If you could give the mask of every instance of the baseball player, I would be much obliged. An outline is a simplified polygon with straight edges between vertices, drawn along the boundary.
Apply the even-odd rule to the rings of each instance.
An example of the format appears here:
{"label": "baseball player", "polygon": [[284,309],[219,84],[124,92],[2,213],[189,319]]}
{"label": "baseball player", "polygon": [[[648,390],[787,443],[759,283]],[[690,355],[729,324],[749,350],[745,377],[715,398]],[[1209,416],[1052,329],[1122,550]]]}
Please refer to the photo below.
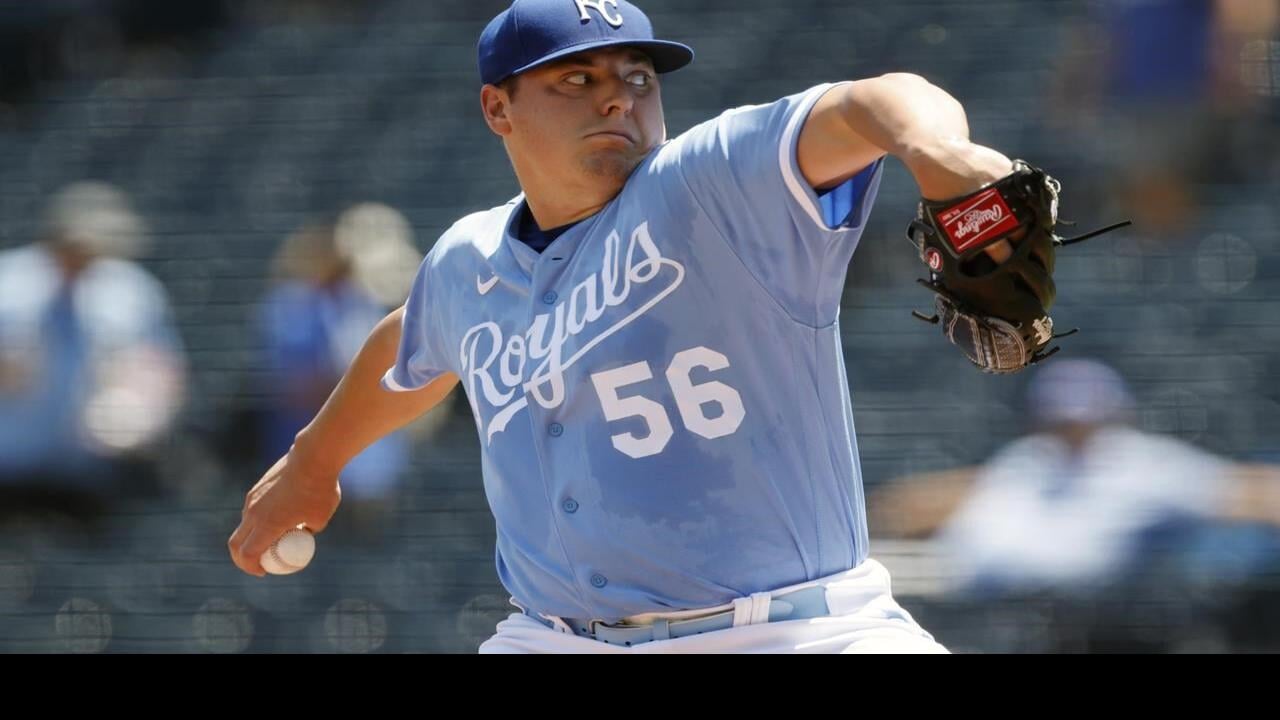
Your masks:
{"label": "baseball player", "polygon": [[480,652],[946,652],[892,598],[886,569],[869,556],[861,477],[837,314],[846,271],[875,199],[886,154],[903,161],[926,199],[910,231],[919,244],[945,335],[984,371],[1012,372],[1046,355],[1058,186],[1042,172],[970,141],[964,109],[953,97],[918,76],[902,74],[817,86],[768,104],[732,109],[672,139],[666,135],[659,77],[692,61],[691,48],[655,38],[648,17],[626,0],[517,0],[485,27],[478,44],[483,119],[505,145],[523,193],[502,205],[463,218],[441,236],[422,265],[407,302],[378,325],[329,401],[288,452],[248,493],[241,523],[228,542],[233,561],[245,572],[262,575],[257,558],[285,530],[301,522],[321,532],[339,504],[338,471],[361,449],[428,410],[461,382],[479,431],[485,491],[497,524],[496,569],[516,608]]}

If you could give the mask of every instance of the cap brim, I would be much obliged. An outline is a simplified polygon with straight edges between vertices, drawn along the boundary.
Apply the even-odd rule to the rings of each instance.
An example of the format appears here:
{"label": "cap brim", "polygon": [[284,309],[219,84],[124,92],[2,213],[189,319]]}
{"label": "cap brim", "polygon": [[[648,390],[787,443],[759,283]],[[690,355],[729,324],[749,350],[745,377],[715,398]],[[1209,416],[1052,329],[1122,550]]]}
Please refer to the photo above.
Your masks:
{"label": "cap brim", "polygon": [[507,78],[574,54],[601,48],[619,46],[634,47],[646,53],[653,62],[655,71],[660,74],[675,71],[689,64],[694,58],[694,52],[690,47],[677,42],[658,40],[598,40],[571,46],[541,58],[512,72]]}

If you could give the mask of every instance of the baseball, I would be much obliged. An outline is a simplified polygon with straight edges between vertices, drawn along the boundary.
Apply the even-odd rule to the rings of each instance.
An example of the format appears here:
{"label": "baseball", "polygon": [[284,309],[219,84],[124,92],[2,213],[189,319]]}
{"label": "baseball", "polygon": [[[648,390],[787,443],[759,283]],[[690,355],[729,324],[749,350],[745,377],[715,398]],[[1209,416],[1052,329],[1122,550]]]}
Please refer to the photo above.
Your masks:
{"label": "baseball", "polygon": [[302,527],[298,527],[287,532],[260,556],[260,563],[263,569],[270,574],[283,575],[295,573],[306,567],[315,554],[315,539],[310,531]]}

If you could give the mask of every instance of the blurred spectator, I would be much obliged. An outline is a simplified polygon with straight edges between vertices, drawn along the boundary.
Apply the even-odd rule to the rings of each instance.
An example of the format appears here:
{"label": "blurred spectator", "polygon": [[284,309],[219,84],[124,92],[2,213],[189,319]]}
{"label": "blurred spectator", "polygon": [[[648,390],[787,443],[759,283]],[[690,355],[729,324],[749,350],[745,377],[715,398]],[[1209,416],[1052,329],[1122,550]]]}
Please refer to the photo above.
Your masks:
{"label": "blurred spectator", "polygon": [[[1170,604],[1192,584],[1239,583],[1267,569],[1279,544],[1273,526],[1280,525],[1280,469],[1269,466],[1236,464],[1172,438],[1150,434],[1133,427],[1134,403],[1122,379],[1111,367],[1090,360],[1057,360],[1035,374],[1026,395],[1033,432],[1003,448],[984,465],[893,481],[868,501],[873,533],[883,537],[936,537],[955,596],[981,600],[1041,596],[1087,603],[1114,603],[1139,597],[1158,597]],[[1261,534],[1254,529],[1265,526],[1273,528]]]}
{"label": "blurred spectator", "polygon": [[1084,149],[1116,178],[1116,186],[1099,188],[1103,197],[1134,216],[1136,226],[1146,229],[1149,240],[1185,231],[1199,214],[1196,185],[1204,183],[1252,183],[1268,171],[1258,160],[1275,163],[1276,137],[1264,114],[1267,99],[1280,93],[1276,80],[1256,77],[1255,64],[1269,70],[1266,60],[1251,59],[1275,37],[1280,17],[1280,3],[1275,0],[1104,0],[1094,6],[1088,20],[1068,31],[1063,65],[1049,107],[1049,130],[1072,138],[1064,146]]}
{"label": "blurred spectator", "polygon": [[1280,469],[1270,466],[1237,464],[1198,449],[1179,440],[1147,433],[1133,427],[1133,400],[1118,373],[1100,362],[1083,360],[1060,360],[1039,371],[1029,387],[1027,402],[1034,431],[997,452],[985,465],[896,480],[868,504],[881,535],[922,536],[938,532],[953,560],[952,569],[961,583],[986,587],[1067,587],[1077,591],[1104,584],[1132,565],[1146,533],[1173,521],[1198,518],[1280,525]]}
{"label": "blurred spectator", "polygon": [[[381,205],[366,204],[348,210],[334,225],[314,224],[303,227],[285,240],[273,263],[274,284],[259,309],[257,327],[264,353],[266,412],[261,428],[259,463],[269,465],[287,452],[295,436],[322,406],[374,326],[405,297],[412,274],[422,258],[410,247],[408,225],[396,211]],[[341,476],[345,517],[332,527],[340,533],[345,521],[356,540],[374,542],[386,534],[385,522],[410,459],[409,442],[404,433],[396,433],[372,445],[345,468]]]}
{"label": "blurred spectator", "polygon": [[70,519],[83,528],[95,525],[114,499],[155,490],[155,472],[148,452],[170,427],[182,400],[185,374],[183,357],[166,294],[158,281],[130,259],[142,251],[144,228],[122,192],[102,182],[79,182],[60,190],[49,204],[40,241],[0,253],[0,521]]}

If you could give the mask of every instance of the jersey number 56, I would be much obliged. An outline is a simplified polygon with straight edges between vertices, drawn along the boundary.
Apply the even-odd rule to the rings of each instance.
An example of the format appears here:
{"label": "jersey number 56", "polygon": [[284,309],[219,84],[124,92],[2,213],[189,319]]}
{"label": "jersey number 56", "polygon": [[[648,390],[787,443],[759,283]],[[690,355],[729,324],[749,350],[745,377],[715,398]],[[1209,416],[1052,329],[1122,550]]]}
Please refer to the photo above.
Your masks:
{"label": "jersey number 56", "polygon": [[[676,353],[665,372],[667,381],[671,388],[681,420],[688,431],[707,439],[723,437],[735,433],[745,417],[745,411],[741,397],[735,389],[719,381],[709,381],[694,385],[691,378],[692,369],[700,367],[714,372],[731,366],[726,356],[702,345]],[[600,399],[605,419],[615,421],[630,417],[641,417],[648,426],[648,435],[640,436],[630,432],[615,434],[611,437],[613,447],[631,458],[643,458],[661,453],[673,437],[673,428],[667,412],[662,404],[641,395],[621,397],[618,391],[624,387],[653,379],[649,362],[639,362],[591,375],[592,382]],[[711,404],[719,405],[720,413],[712,418],[706,411]]]}

